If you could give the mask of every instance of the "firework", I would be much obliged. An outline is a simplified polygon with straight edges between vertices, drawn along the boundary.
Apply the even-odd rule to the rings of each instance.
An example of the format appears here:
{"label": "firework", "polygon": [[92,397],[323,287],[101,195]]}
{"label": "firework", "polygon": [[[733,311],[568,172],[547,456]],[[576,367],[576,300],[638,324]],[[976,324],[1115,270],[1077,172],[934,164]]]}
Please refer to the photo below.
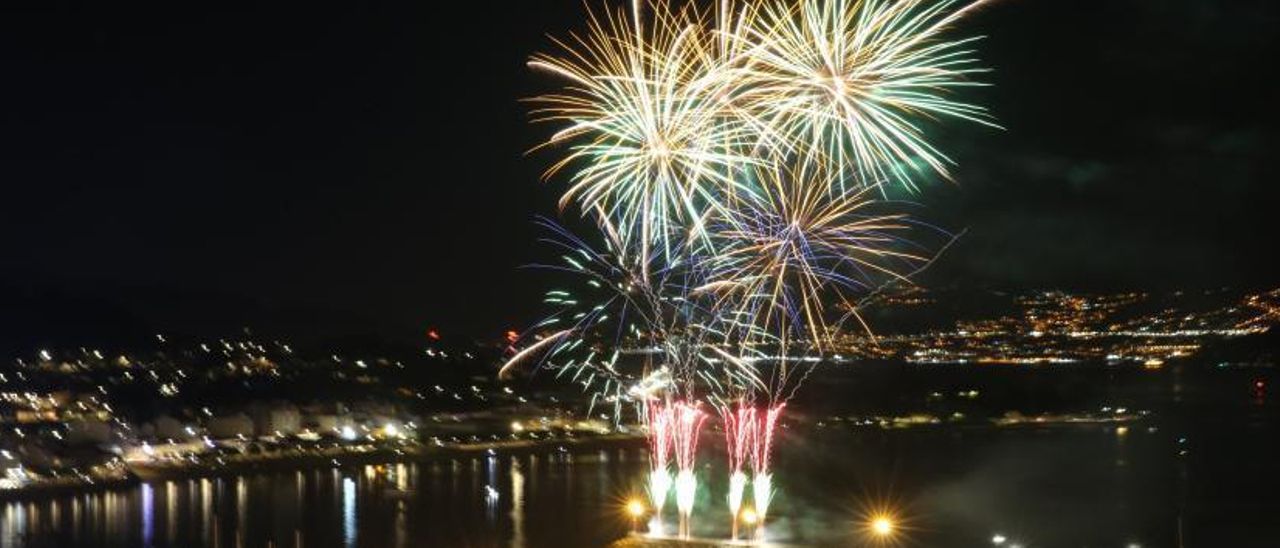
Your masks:
{"label": "firework", "polygon": [[759,530],[763,530],[763,523],[771,504],[774,493],[771,469],[771,457],[774,433],[777,423],[785,404],[779,404],[756,414],[756,422],[752,432],[752,460],[753,475],[752,480],[753,498],[760,523]]}
{"label": "firework", "polygon": [[506,362],[502,366],[499,370],[498,375],[499,379],[504,379],[508,377],[510,371],[521,363],[530,356],[535,354],[545,347],[555,344],[562,339],[572,333],[572,330],[566,329],[554,333],[545,337],[524,349],[517,352]]}
{"label": "firework", "polygon": [[687,537],[689,533],[689,521],[695,501],[697,485],[694,471],[700,431],[707,417],[695,404],[681,402],[673,405],[672,419],[675,427],[674,446],[674,454],[679,471],[675,483],[677,505],[681,515],[681,535]]}
{"label": "firework", "polygon": [[735,408],[721,407],[721,413],[725,434],[729,468],[729,488],[727,499],[732,519],[732,527],[731,538],[737,539],[738,518],[748,480],[747,476],[743,469],[752,452],[753,433],[755,425],[755,409],[740,403]]}
{"label": "firework", "polygon": [[985,108],[956,99],[954,93],[961,88],[980,85],[971,78],[987,70],[977,66],[971,47],[976,38],[947,39],[943,35],[955,22],[987,0],[799,0],[795,2],[762,2],[745,20],[748,26],[737,36],[750,43],[739,80],[746,109],[803,155],[821,159],[836,169],[850,168],[856,181],[867,187],[888,180],[914,191],[917,178],[931,172],[950,178],[947,166],[952,161],[927,140],[922,122],[930,119],[955,118],[996,127]]}
{"label": "firework", "polygon": [[534,55],[529,66],[555,75],[567,82],[560,92],[534,98],[536,119],[563,126],[542,146],[565,146],[569,152],[546,171],[547,178],[568,170],[570,185],[561,197],[561,208],[575,202],[583,212],[615,231],[624,253],[638,254],[643,266],[655,255],[670,259],[679,256],[685,243],[702,237],[701,225],[710,212],[724,209],[725,188],[738,184],[732,175],[736,166],[754,163],[753,157],[740,153],[751,134],[733,120],[726,120],[716,98],[726,85],[707,55],[705,15],[691,7],[674,11],[665,3],[650,3],[634,0],[629,11],[605,9],[591,15],[588,33],[558,43],[561,53]]}
{"label": "firework", "polygon": [[591,408],[600,400],[613,403],[615,421],[621,421],[623,402],[635,403],[650,443],[649,493],[659,519],[668,494],[674,491],[682,536],[687,536],[698,487],[694,472],[699,432],[706,418],[696,402],[703,397],[715,404],[724,420],[730,479],[727,498],[737,538],[737,518],[749,483],[761,524],[775,496],[770,463],[774,432],[785,404],[850,319],[871,334],[858,313],[862,298],[886,284],[905,280],[930,261],[903,233],[921,226],[900,213],[884,211],[887,186],[916,190],[921,179],[937,175],[948,178],[950,161],[926,136],[926,123],[951,118],[995,126],[987,110],[956,97],[981,71],[970,48],[976,38],[949,39],[945,34],[955,22],[988,0],[717,0],[709,10],[687,1],[631,0],[624,9],[605,7],[590,14],[586,32],[556,41],[557,53],[533,55],[529,66],[552,75],[562,84],[556,91],[532,99],[535,119],[558,127],[539,148],[559,153],[544,177],[568,179],[559,207],[577,209],[603,236],[602,251],[550,223],[562,262],[547,267],[577,276],[582,285],[548,292],[545,302],[555,310],[529,332],[529,341],[499,371],[504,378],[519,366],[536,362],[592,392]]}
{"label": "firework", "polygon": [[[637,265],[615,253],[616,243],[607,240],[601,250],[554,223],[545,220],[539,224],[550,234],[541,240],[559,253],[559,262],[533,266],[566,275],[573,283],[546,292],[542,302],[552,310],[523,337],[535,341],[512,355],[499,371],[500,378],[508,377],[519,366],[533,363],[577,384],[593,395],[589,414],[600,401],[611,405],[615,422],[621,421],[624,403],[642,403],[670,387],[674,379],[670,368],[650,361],[644,350],[673,345],[679,338],[672,330],[680,321],[681,311],[671,297],[683,291],[668,269],[659,269],[649,279],[641,276]],[[635,350],[628,360],[623,351],[629,348]]]}
{"label": "firework", "polygon": [[673,484],[669,463],[674,447],[674,436],[675,432],[673,408],[658,402],[650,402],[647,409],[647,438],[649,445],[650,468],[648,485],[649,493],[654,509],[654,522],[650,528],[655,532],[661,532],[661,515],[666,501],[667,495]]}
{"label": "firework", "polygon": [[[734,218],[713,229],[722,244],[716,256],[707,259],[712,265],[708,284],[697,289],[718,295],[718,305],[737,317],[747,318],[756,329],[740,332],[744,348],[767,342],[778,346],[783,354],[792,343],[805,343],[820,351],[828,347],[835,327],[825,304],[831,300],[859,320],[852,295],[863,294],[888,282],[906,280],[906,273],[927,262],[928,257],[912,251],[913,244],[899,235],[916,226],[906,215],[877,213],[881,205],[870,188],[833,196],[828,190],[837,176],[826,171],[822,164],[802,163],[798,166],[782,165],[756,170],[753,194],[739,201]],[[768,389],[775,394],[786,389],[785,383],[776,383]],[[769,340],[758,340],[764,334]]]}

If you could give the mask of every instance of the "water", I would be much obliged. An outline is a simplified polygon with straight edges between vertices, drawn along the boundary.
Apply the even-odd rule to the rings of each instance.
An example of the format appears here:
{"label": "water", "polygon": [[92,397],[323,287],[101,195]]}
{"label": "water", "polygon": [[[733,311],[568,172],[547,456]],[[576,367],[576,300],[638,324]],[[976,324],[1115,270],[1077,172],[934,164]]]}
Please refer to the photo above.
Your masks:
{"label": "water", "polygon": [[[1237,389],[1249,374],[1214,373],[1205,379],[1189,372],[1169,371],[1119,378],[1110,374],[1085,383],[1096,394],[1060,406],[1084,408],[1105,401],[1145,401],[1154,417],[1131,425],[1121,434],[1114,425],[1008,427],[939,425],[898,430],[858,427],[810,416],[780,433],[775,475],[778,489],[766,533],[771,539],[803,545],[845,546],[862,544],[869,516],[887,511],[897,520],[900,545],[936,547],[990,546],[996,534],[1027,547],[1158,547],[1275,546],[1280,534],[1280,485],[1275,468],[1280,452],[1275,443],[1277,410],[1273,400],[1251,399]],[[625,536],[632,525],[622,510],[628,498],[640,496],[647,459],[640,447],[566,454],[554,451],[427,463],[410,463],[161,482],[98,493],[0,505],[0,548],[57,546],[238,547],[601,546]],[[693,533],[710,537],[728,535],[724,494],[727,482],[719,457],[718,432],[704,435],[702,483]],[[970,373],[936,376],[939,387],[975,386],[998,393],[1000,382]],[[1022,378],[1018,386],[1055,386],[1044,379]],[[1046,372],[1057,376],[1056,386],[1078,382]],[[807,414],[798,402],[793,417]],[[669,503],[667,524],[676,521]],[[863,405],[851,395],[849,407]]]}
{"label": "water", "polygon": [[[0,548],[34,546],[274,546],[281,547],[376,546],[587,546],[601,544],[625,534],[626,524],[615,520],[600,521],[600,509],[613,509],[628,493],[630,478],[641,472],[645,456],[640,450],[615,450],[603,453],[569,455],[554,453],[427,463],[397,463],[348,469],[328,469],[246,476],[146,483],[134,488],[31,502],[10,502],[0,507]],[[496,490],[496,499],[488,494],[486,486]]]}
{"label": "water", "polygon": [[[1252,474],[1274,474],[1271,465],[1244,456],[1222,463],[1211,484],[1190,495],[1197,456],[1180,457],[1161,433],[1136,428],[1121,436],[1111,427],[1074,427],[1020,430],[880,432],[787,432],[776,475],[779,491],[767,530],[770,537],[801,544],[848,545],[861,537],[864,516],[886,509],[902,524],[905,537],[920,546],[981,546],[997,533],[1036,546],[1176,546],[1180,519],[1185,546],[1214,546],[1213,538],[1233,546],[1266,546],[1280,531],[1270,519],[1276,509],[1276,480],[1249,481]],[[620,510],[627,499],[638,494],[646,460],[642,450],[627,449],[574,455],[548,454],[233,477],[147,483],[135,488],[33,502],[4,504],[0,521],[0,547],[35,546],[597,546],[624,535],[630,525]],[[723,471],[712,466],[702,469],[704,486],[694,532],[705,536],[726,535]]]}

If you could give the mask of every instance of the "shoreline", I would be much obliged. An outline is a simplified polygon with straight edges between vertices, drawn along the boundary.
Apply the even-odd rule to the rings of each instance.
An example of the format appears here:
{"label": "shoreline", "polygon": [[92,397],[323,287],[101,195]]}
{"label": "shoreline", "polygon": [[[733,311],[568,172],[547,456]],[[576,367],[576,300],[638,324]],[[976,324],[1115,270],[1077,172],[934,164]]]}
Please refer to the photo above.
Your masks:
{"label": "shoreline", "polygon": [[403,449],[385,448],[364,452],[353,452],[341,456],[291,455],[269,456],[253,462],[234,461],[216,465],[202,464],[159,465],[149,464],[128,464],[129,476],[91,483],[65,484],[36,484],[16,489],[0,491],[0,502],[16,502],[39,501],[68,495],[75,496],[132,487],[148,482],[221,477],[260,473],[337,468],[341,469],[375,464],[419,462],[423,463],[482,455],[491,450],[503,456],[521,456],[561,447],[570,453],[627,448],[643,447],[644,437],[632,434],[613,434],[574,439],[501,441],[444,447],[418,446]]}
{"label": "shoreline", "polygon": [[[176,464],[156,463],[126,463],[127,476],[80,483],[34,484],[19,488],[0,491],[0,503],[44,500],[62,496],[88,494],[133,487],[143,483],[320,469],[347,469],[369,465],[395,463],[427,463],[463,458],[473,458],[491,451],[500,456],[521,456],[563,448],[567,453],[580,454],[592,451],[645,447],[645,438],[638,434],[607,434],[596,436],[547,440],[506,440],[443,446],[417,445],[403,448],[385,447],[362,452],[352,451],[337,455],[273,454],[262,455],[252,461],[234,460],[220,464],[180,462]],[[1128,416],[1120,419],[1081,421],[1041,421],[1031,420],[964,425],[946,424],[877,425],[849,427],[845,424],[810,425],[807,429],[817,434],[825,431],[854,433],[864,428],[890,433],[951,427],[967,431],[1023,431],[1049,428],[1086,429],[1126,426],[1141,422],[1141,417]]]}
{"label": "shoreline", "polygon": [[164,465],[130,465],[131,472],[143,482],[238,475],[251,473],[302,470],[321,468],[340,468],[397,462],[428,462],[480,455],[490,450],[506,456],[519,455],[541,452],[554,447],[563,447],[570,452],[578,453],[589,450],[600,450],[643,446],[644,437],[635,435],[609,435],[586,438],[530,441],[526,440],[470,444],[451,447],[418,446],[404,449],[381,449],[359,453],[351,453],[340,457],[301,455],[291,455],[268,458],[255,462],[230,462],[220,465],[189,465],[170,466]]}
{"label": "shoreline", "polygon": [[0,503],[18,503],[44,501],[55,498],[66,496],[91,495],[113,490],[136,487],[143,482],[138,476],[132,474],[122,478],[95,482],[91,484],[87,483],[69,484],[39,484],[15,489],[0,491]]}

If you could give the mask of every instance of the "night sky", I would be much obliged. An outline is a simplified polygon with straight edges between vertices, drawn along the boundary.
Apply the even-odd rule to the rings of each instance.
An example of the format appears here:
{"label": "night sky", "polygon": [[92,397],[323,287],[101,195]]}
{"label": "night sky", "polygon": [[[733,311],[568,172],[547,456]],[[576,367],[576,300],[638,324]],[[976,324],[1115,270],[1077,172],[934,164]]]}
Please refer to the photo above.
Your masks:
{"label": "night sky", "polygon": [[[534,315],[542,281],[519,266],[539,259],[534,216],[557,215],[553,202],[564,181],[539,182],[550,156],[524,154],[551,128],[529,125],[521,100],[555,83],[524,68],[527,55],[550,46],[546,35],[582,28],[583,5],[576,0],[508,2],[418,2],[403,10],[327,9],[324,2],[237,12],[199,12],[208,5],[172,3],[166,7],[23,10],[8,5],[0,17],[0,131],[4,196],[0,201],[0,324],[10,344],[38,341],[59,332],[99,332],[101,325],[193,330],[264,324],[319,332],[374,331],[401,338],[435,325],[446,333],[485,335],[525,325]],[[1270,0],[1003,0],[981,10],[956,35],[983,34],[979,56],[995,71],[971,98],[989,106],[1007,130],[952,124],[937,137],[958,163],[955,183],[937,183],[920,196],[917,215],[967,235],[921,281],[931,286],[1095,289],[1273,285],[1277,209],[1276,66],[1280,5]]]}

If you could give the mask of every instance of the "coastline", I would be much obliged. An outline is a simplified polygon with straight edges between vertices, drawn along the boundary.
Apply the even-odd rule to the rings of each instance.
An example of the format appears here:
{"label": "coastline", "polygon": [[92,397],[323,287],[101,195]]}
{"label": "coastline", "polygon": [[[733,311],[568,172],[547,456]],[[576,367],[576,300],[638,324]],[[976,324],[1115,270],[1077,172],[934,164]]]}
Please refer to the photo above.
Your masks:
{"label": "coastline", "polygon": [[251,473],[287,471],[321,468],[344,468],[376,464],[404,462],[428,462],[451,459],[475,457],[491,450],[505,456],[522,455],[544,451],[549,448],[563,447],[570,453],[642,446],[644,437],[636,435],[614,434],[573,439],[501,441],[441,447],[417,446],[400,449],[385,448],[363,452],[352,452],[340,457],[304,455],[287,455],[273,456],[250,462],[237,461],[219,465],[130,465],[131,472],[142,482],[247,474]]}
{"label": "coastline", "polygon": [[222,464],[127,464],[129,475],[100,481],[50,484],[34,484],[20,488],[0,491],[0,502],[38,501],[62,496],[88,494],[136,486],[146,482],[220,477],[259,473],[332,468],[345,468],[388,463],[428,462],[462,458],[472,458],[490,451],[505,456],[520,456],[562,447],[568,453],[642,447],[644,438],[634,434],[612,434],[579,438],[547,440],[509,440],[486,443],[461,444],[442,447],[419,445],[401,449],[381,448],[369,451],[347,453],[339,457],[291,454],[264,455],[253,461],[233,461]]}
{"label": "coastline", "polygon": [[121,478],[96,481],[92,483],[82,482],[76,483],[36,484],[16,489],[0,490],[0,502],[4,503],[41,501],[64,496],[76,496],[84,494],[92,494],[119,489],[134,487],[144,482],[141,478],[133,474]]}

